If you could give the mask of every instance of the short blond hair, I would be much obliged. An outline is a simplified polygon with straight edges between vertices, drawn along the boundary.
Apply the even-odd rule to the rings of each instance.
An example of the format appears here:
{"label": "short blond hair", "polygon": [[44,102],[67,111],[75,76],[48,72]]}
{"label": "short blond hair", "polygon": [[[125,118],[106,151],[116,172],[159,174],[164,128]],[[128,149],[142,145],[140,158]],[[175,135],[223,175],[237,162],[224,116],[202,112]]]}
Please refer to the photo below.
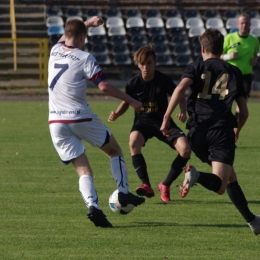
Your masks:
{"label": "short blond hair", "polygon": [[82,34],[86,34],[87,32],[86,27],[83,21],[82,21],[78,19],[71,19],[66,23],[65,30],[65,37],[69,39],[73,38],[78,39]]}

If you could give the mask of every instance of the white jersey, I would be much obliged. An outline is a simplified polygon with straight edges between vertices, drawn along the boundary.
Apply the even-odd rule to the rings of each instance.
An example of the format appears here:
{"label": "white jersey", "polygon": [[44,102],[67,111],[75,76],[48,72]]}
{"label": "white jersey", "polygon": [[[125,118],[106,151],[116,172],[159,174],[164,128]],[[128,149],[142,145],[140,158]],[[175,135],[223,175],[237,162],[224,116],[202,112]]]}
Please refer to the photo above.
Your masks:
{"label": "white jersey", "polygon": [[61,122],[62,123],[69,123],[79,121],[86,119],[91,119],[93,114],[91,109],[87,103],[86,96],[87,80],[90,80],[97,85],[106,78],[105,77],[92,54],[80,50],[80,49],[68,46],[64,47],[64,43],[57,43],[51,50],[48,69],[49,115],[49,123]]}

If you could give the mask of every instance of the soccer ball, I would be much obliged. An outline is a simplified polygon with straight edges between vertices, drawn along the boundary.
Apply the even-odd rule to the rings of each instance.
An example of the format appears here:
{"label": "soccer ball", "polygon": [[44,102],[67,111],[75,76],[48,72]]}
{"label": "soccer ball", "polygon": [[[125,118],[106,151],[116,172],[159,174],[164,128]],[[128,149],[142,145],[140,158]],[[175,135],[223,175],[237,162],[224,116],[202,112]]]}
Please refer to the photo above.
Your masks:
{"label": "soccer ball", "polygon": [[125,215],[130,213],[134,208],[134,205],[130,204],[126,205],[128,206],[122,207],[123,206],[119,203],[118,198],[118,190],[116,190],[110,195],[109,200],[109,206],[110,208],[114,213],[121,214]]}

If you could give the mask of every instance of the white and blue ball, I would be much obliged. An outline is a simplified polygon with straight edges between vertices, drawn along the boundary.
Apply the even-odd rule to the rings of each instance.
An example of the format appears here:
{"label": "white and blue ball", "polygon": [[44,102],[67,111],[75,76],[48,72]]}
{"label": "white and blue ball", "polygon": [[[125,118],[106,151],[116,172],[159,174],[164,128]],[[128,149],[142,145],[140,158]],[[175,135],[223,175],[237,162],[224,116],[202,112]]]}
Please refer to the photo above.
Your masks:
{"label": "white and blue ball", "polygon": [[119,203],[118,196],[118,190],[116,190],[110,195],[109,200],[109,206],[110,208],[114,213],[121,214],[125,215],[130,213],[134,208],[134,205],[130,204],[126,205],[128,206],[122,207],[123,206]]}

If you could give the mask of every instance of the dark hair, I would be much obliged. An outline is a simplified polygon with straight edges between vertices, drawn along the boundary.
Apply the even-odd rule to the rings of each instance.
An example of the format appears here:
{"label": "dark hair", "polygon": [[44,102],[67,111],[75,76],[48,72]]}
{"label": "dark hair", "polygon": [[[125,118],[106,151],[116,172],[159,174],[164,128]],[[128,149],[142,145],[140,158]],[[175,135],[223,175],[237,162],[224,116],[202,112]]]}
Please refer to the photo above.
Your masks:
{"label": "dark hair", "polygon": [[72,38],[78,39],[82,34],[86,34],[87,32],[86,27],[83,21],[82,21],[78,19],[71,19],[66,23],[65,30],[65,37],[69,39]]}
{"label": "dark hair", "polygon": [[201,45],[205,47],[206,52],[211,53],[215,55],[221,55],[223,51],[224,36],[222,35],[220,31],[216,29],[210,28],[211,29],[207,29],[200,37],[199,35],[199,41]]}
{"label": "dark hair", "polygon": [[154,50],[152,46],[153,45],[146,45],[142,47],[137,50],[134,54],[134,61],[136,61],[136,62],[141,64],[145,62],[146,59],[150,56],[152,56],[155,61],[156,61],[156,55]]}

